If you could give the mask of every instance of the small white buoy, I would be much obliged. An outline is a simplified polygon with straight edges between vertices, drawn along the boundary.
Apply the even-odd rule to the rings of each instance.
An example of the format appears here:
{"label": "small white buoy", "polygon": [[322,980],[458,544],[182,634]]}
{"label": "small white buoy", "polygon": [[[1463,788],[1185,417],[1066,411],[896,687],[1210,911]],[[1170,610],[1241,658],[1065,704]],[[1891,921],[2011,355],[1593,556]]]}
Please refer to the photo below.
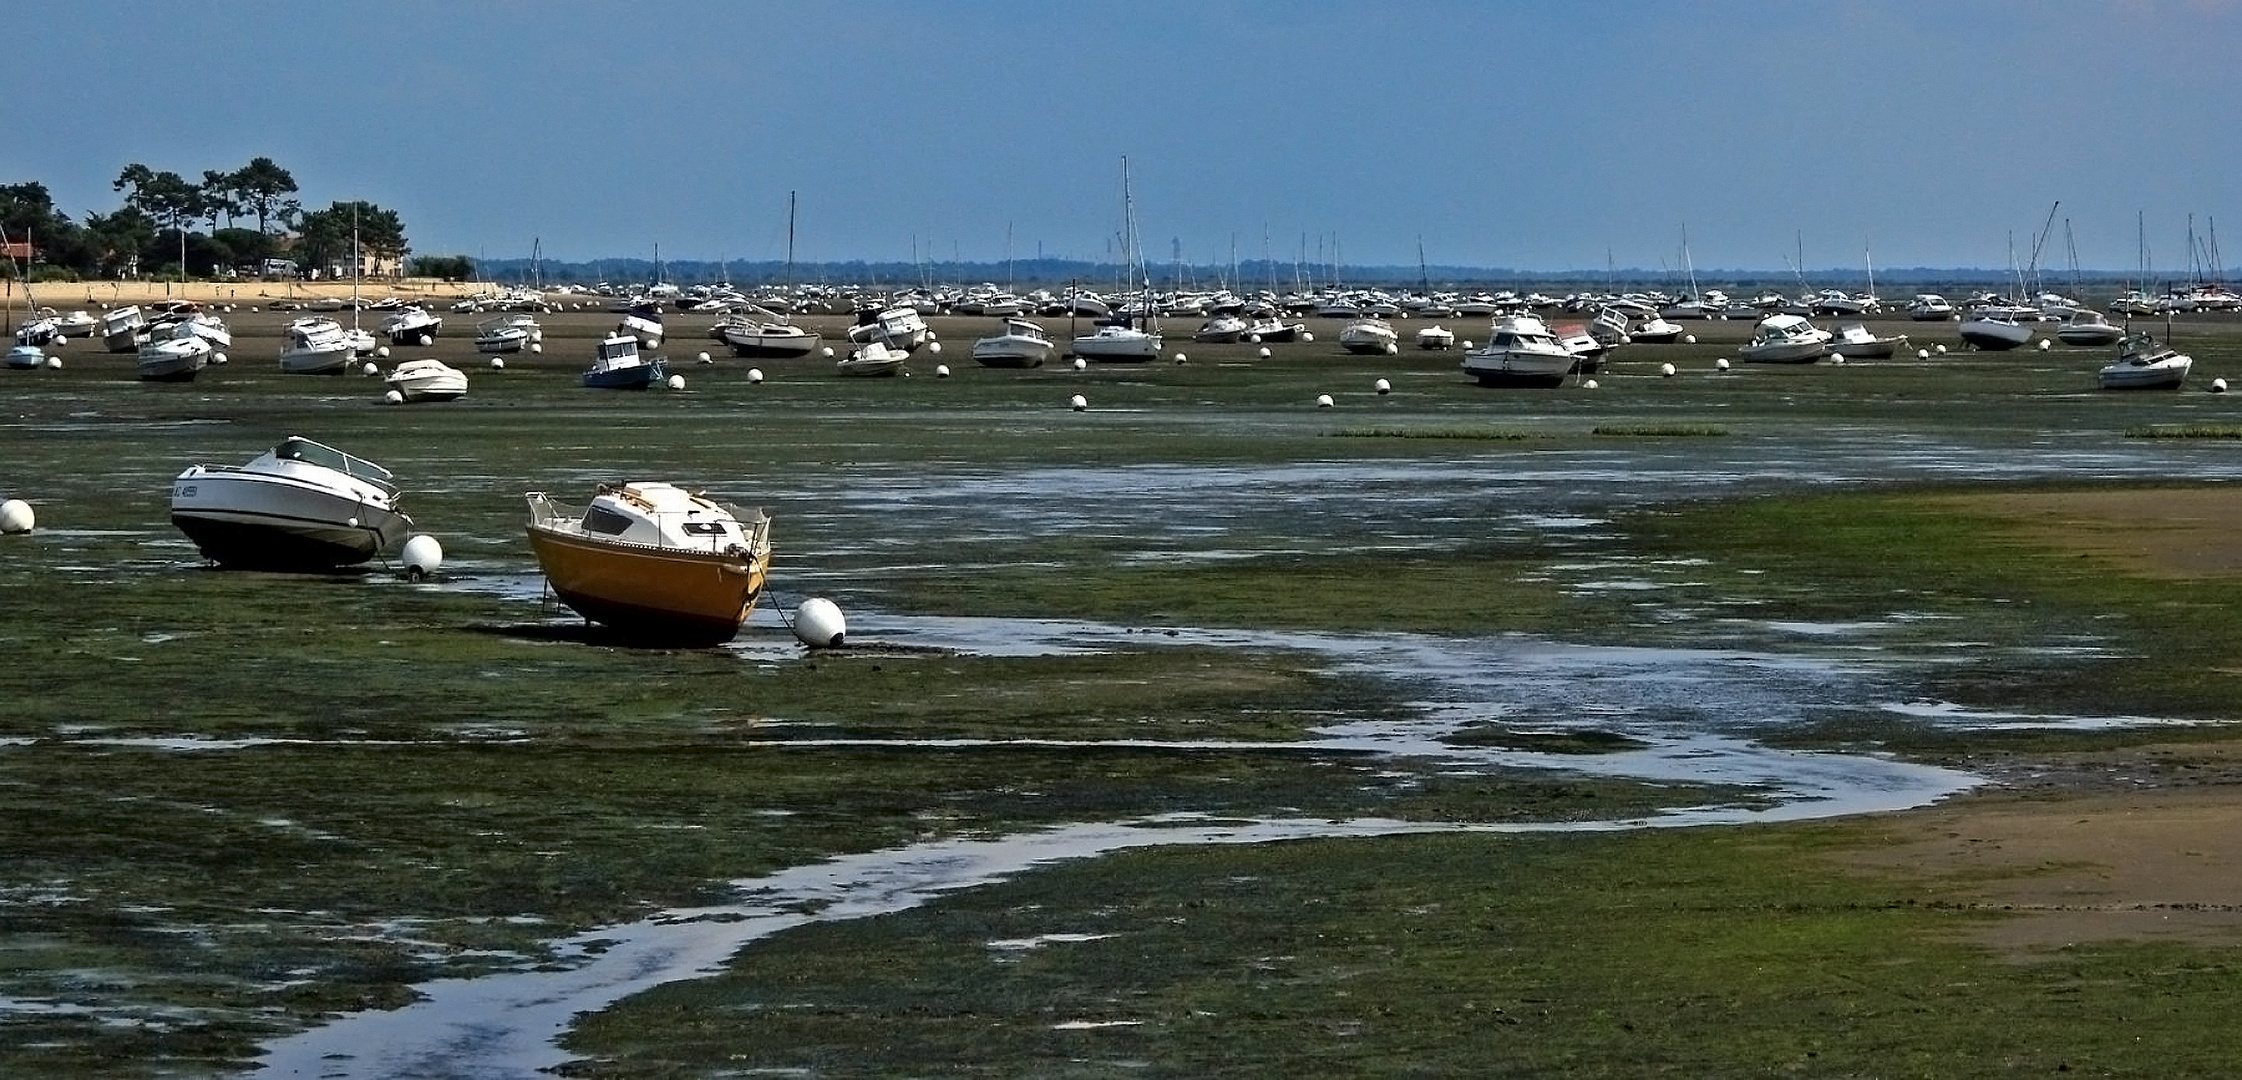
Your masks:
{"label": "small white buoy", "polygon": [[1380,378],[1375,381],[1374,386],[1375,392],[1381,396],[1389,394],[1391,390],[1391,386],[1388,379]]}
{"label": "small white buoy", "polygon": [[950,370],[946,365],[938,364],[935,369],[935,375],[939,378],[946,378],[950,376]]}
{"label": "small white buoy", "polygon": [[379,374],[379,367],[374,363],[369,361],[362,366],[362,374],[369,376],[374,376]]}
{"label": "small white buoy", "polygon": [[502,357],[493,357],[490,362],[491,369],[496,370],[503,370],[506,365]]}
{"label": "small white buoy", "polygon": [[52,343],[58,347],[66,346],[69,340],[67,335],[57,335]]}
{"label": "small white buoy", "polygon": [[1384,347],[1385,354],[1390,355],[1394,355],[1398,353],[1398,344],[1389,341]]}
{"label": "small white buoy", "polygon": [[942,350],[941,342],[931,340],[927,347],[930,354],[939,355]]}
{"label": "small white buoy", "polygon": [[61,357],[50,355],[46,357],[44,366],[50,370],[59,370],[62,366]]}
{"label": "small white buoy", "polygon": [[828,359],[833,358],[835,354],[832,347],[828,346],[822,348],[821,353],[822,357]]}
{"label": "small white buoy", "polygon": [[1836,366],[1843,366],[1846,362],[1846,357],[1841,354],[1831,354],[1831,363]]}
{"label": "small white buoy", "polygon": [[1697,343],[1697,337],[1693,334],[1686,334],[1683,339],[1684,343],[1693,345]]}
{"label": "small white buoy", "polygon": [[387,359],[391,354],[391,350],[387,345],[377,347],[375,354],[378,358]]}
{"label": "small white buoy", "polygon": [[1661,376],[1670,378],[1676,374],[1676,368],[1671,362],[1661,364],[1660,371]]}
{"label": "small white buoy", "polygon": [[748,373],[748,381],[752,384],[760,384],[764,379],[764,373],[758,368],[751,368]]}
{"label": "small white buoy", "polygon": [[927,340],[931,342],[938,340],[938,333],[930,328],[927,333]]}
{"label": "small white buoy", "polygon": [[1939,354],[1944,355],[1949,351],[1944,344],[1937,344],[1934,350]]}
{"label": "small white buoy", "polygon": [[2038,348],[2043,351],[2050,350],[2052,342],[2047,339],[2043,338],[2038,342]]}
{"label": "small white buoy", "polygon": [[2226,381],[2222,378],[2215,378],[2210,385],[2211,392],[2216,393],[2224,393],[2227,389]]}
{"label": "small white buoy", "polygon": [[704,351],[696,354],[697,363],[706,364],[713,362],[709,354]]}
{"label": "small white buoy", "polygon": [[1270,349],[1266,347],[1261,347],[1258,351],[1258,358],[1265,359],[1270,358],[1272,354]]}
{"label": "small white buoy", "polygon": [[433,575],[443,562],[443,551],[439,541],[426,534],[416,534],[408,539],[401,550],[401,558],[404,564],[406,577],[410,580],[419,580]]}
{"label": "small white buoy", "polygon": [[536,329],[529,332],[529,340],[533,343],[542,343],[543,335],[542,329]]}
{"label": "small white buoy", "polygon": [[668,377],[666,384],[670,390],[683,390],[685,387],[685,378],[681,375],[673,374]]}
{"label": "small white buoy", "polygon": [[1074,361],[1073,366],[1075,371],[1082,371],[1087,369],[1087,363],[1085,359],[1078,357]]}
{"label": "small white buoy", "polygon": [[1304,342],[1314,342],[1314,337],[1312,332],[1303,331],[1300,335],[1301,340]]}
{"label": "small white buoy", "polygon": [[528,347],[532,353],[541,354],[542,350],[542,344],[533,342]]}
{"label": "small white buoy", "polygon": [[11,534],[19,534],[31,532],[35,523],[35,515],[31,506],[25,501],[18,499],[10,499],[0,503],[0,533]]}
{"label": "small white buoy", "polygon": [[1927,360],[1931,354],[1928,349],[1919,349],[1917,353],[1918,359]]}
{"label": "small white buoy", "polygon": [[385,393],[383,399],[386,404],[397,405],[404,403],[404,397],[400,391],[392,389]]}
{"label": "small white buoy", "polygon": [[1461,345],[1464,350],[1468,351],[1474,348],[1474,344],[1471,340],[1467,339],[1461,342]]}
{"label": "small white buoy", "polygon": [[1316,399],[1316,405],[1320,408],[1329,408],[1333,407],[1334,402],[1332,397],[1328,394],[1321,394]]}
{"label": "small white buoy", "polygon": [[845,618],[837,605],[827,599],[813,597],[798,605],[793,614],[793,630],[798,639],[812,648],[834,648],[842,646],[846,633]]}
{"label": "small white buoy", "polygon": [[1173,356],[1174,363],[1183,364],[1187,362],[1187,358],[1185,353],[1178,351]]}
{"label": "small white buoy", "polygon": [[1730,361],[1726,358],[1718,358],[1715,365],[1717,370],[1726,371],[1730,369]]}
{"label": "small white buoy", "polygon": [[432,347],[434,338],[430,335],[425,333],[417,336],[417,342],[420,347]]}
{"label": "small white buoy", "polygon": [[[1262,340],[1262,336],[1258,333],[1252,333],[1247,336],[1248,343],[1259,344]],[[1263,354],[1266,355],[1266,350]]]}
{"label": "small white buoy", "polygon": [[1087,403],[1086,399],[1083,395],[1077,394],[1070,398],[1070,408],[1075,412],[1085,411],[1087,407]]}
{"label": "small white buoy", "polygon": [[214,352],[210,358],[210,362],[215,365],[222,365],[228,362],[228,356],[223,352]]}
{"label": "small white buoy", "polygon": [[1588,379],[1582,383],[1583,388],[1592,390],[1597,389],[1599,385],[1597,381],[1593,379]]}

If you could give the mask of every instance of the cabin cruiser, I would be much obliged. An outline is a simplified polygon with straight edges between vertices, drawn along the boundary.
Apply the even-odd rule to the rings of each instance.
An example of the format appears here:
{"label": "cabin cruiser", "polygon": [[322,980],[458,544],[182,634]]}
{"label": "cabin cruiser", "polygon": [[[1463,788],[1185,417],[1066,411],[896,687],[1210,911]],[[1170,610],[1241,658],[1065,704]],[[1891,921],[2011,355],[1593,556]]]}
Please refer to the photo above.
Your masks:
{"label": "cabin cruiser", "polygon": [[303,437],[290,436],[243,466],[194,465],[177,476],[172,486],[170,506],[173,523],[194,542],[205,558],[231,568],[290,570],[330,570],[364,563],[409,531],[412,521],[398,509],[399,494],[388,469]]}
{"label": "cabin cruiser", "polygon": [[485,320],[477,325],[476,348],[479,353],[494,354],[518,353],[541,338],[541,329],[533,315],[516,312]]}
{"label": "cabin cruiser", "polygon": [[838,374],[860,376],[892,376],[899,373],[910,353],[878,341],[871,341],[859,346],[835,362]]}
{"label": "cabin cruiser", "polygon": [[1453,331],[1436,324],[1419,329],[1415,338],[1417,347],[1421,350],[1434,351],[1442,351],[1453,347],[1456,339]]}
{"label": "cabin cruiser", "polygon": [[292,321],[285,329],[286,339],[279,358],[280,371],[290,374],[339,374],[345,371],[357,354],[347,331],[332,319],[325,316],[310,316]]}
{"label": "cabin cruiser", "polygon": [[1758,324],[1751,339],[1738,348],[1739,359],[1749,362],[1778,363],[1813,363],[1829,353],[1833,335],[1800,316],[1784,314],[1769,315]]}
{"label": "cabin cruiser", "polygon": [[467,390],[467,374],[433,357],[422,357],[401,361],[385,377],[385,384],[406,403],[451,400],[464,396]]}
{"label": "cabin cruiser", "polygon": [[112,353],[134,352],[149,339],[146,330],[148,323],[143,311],[134,304],[105,311],[100,320],[100,328],[106,350]]}
{"label": "cabin cruiser", "polygon": [[1359,354],[1390,354],[1398,352],[1398,333],[1384,318],[1373,315],[1364,315],[1351,320],[1341,331],[1338,342],[1347,352]]}
{"label": "cabin cruiser", "polygon": [[858,311],[857,322],[846,330],[847,340],[860,344],[877,340],[906,353],[914,352],[933,338],[931,330],[915,307],[900,305],[878,310]]}
{"label": "cabin cruiser", "polygon": [[2122,328],[2109,322],[2101,313],[2081,308],[2056,329],[2056,336],[2063,344],[2077,346],[2105,346],[2115,344],[2122,339],[2124,332]]}
{"label": "cabin cruiser", "polygon": [[138,348],[136,357],[138,377],[143,381],[166,382],[190,382],[217,356],[209,341],[189,331],[182,332],[175,327],[163,336],[149,339]]}
{"label": "cabin cruiser", "polygon": [[587,508],[564,507],[542,492],[527,492],[529,543],[557,598],[587,619],[645,643],[714,646],[733,639],[762,592],[771,554],[768,517],[760,511],[742,511],[665,482],[638,481],[599,487]]}
{"label": "cabin cruiser", "polygon": [[659,349],[664,339],[665,330],[662,318],[662,308],[658,303],[640,302],[630,305],[616,329],[616,333],[628,333],[634,336],[644,349]]}
{"label": "cabin cruiser", "polygon": [[2169,389],[2181,386],[2192,367],[2192,359],[2144,332],[2131,332],[2126,335],[2116,359],[2098,371],[2098,382],[2102,389]]}
{"label": "cabin cruiser", "polygon": [[664,377],[664,360],[660,357],[646,359],[641,356],[639,339],[630,333],[618,331],[603,338],[596,347],[593,362],[581,375],[582,385],[587,388],[641,390]]}
{"label": "cabin cruiser", "polygon": [[1914,296],[1907,306],[1908,317],[1915,321],[1945,321],[1954,319],[1957,313],[1952,303],[1940,294],[1922,293]]}
{"label": "cabin cruiser", "polygon": [[1092,334],[1072,338],[1071,347],[1075,356],[1091,361],[1141,363],[1155,359],[1163,348],[1163,338],[1155,331],[1139,329],[1124,322],[1116,325],[1101,326]]}
{"label": "cabin cruiser", "polygon": [[1008,318],[999,333],[980,338],[974,344],[972,350],[973,359],[984,366],[1002,368],[1037,368],[1046,361],[1054,348],[1052,340],[1041,325],[1024,319]]}
{"label": "cabin cruiser", "polygon": [[1462,370],[1483,386],[1561,387],[1578,360],[1536,316],[1520,314],[1503,318],[1495,323],[1489,342],[1485,347],[1465,351]]}
{"label": "cabin cruiser", "polygon": [[2032,328],[2018,321],[2013,315],[1992,307],[1974,308],[1959,324],[1959,334],[1967,344],[1986,351],[2004,351],[2014,349],[2027,343],[2032,338]]}
{"label": "cabin cruiser", "polygon": [[1908,343],[1906,335],[1877,335],[1860,322],[1849,322],[1841,325],[1831,342],[1830,352],[1849,359],[1878,359],[1891,357]]}
{"label": "cabin cruiser", "polygon": [[734,355],[742,358],[789,359],[807,355],[818,347],[821,339],[817,332],[792,324],[776,313],[757,305],[748,305],[745,310],[725,316],[712,327],[711,334],[733,350]]}
{"label": "cabin cruiser", "polygon": [[429,346],[433,344],[441,328],[443,319],[424,307],[413,306],[405,308],[385,319],[380,330],[395,346]]}

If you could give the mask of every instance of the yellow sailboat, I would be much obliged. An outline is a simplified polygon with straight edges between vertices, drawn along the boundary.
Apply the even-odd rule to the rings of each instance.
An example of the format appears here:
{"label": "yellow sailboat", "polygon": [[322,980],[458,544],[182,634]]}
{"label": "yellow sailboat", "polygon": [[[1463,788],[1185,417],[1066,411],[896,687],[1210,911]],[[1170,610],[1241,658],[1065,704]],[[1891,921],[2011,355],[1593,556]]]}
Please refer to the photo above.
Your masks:
{"label": "yellow sailboat", "polygon": [[627,636],[658,644],[715,645],[730,641],[745,622],[763,588],[771,553],[768,518],[760,511],[740,511],[666,482],[639,481],[600,487],[589,505],[580,510],[557,503],[543,492],[528,492],[528,540],[555,594],[578,614]]}

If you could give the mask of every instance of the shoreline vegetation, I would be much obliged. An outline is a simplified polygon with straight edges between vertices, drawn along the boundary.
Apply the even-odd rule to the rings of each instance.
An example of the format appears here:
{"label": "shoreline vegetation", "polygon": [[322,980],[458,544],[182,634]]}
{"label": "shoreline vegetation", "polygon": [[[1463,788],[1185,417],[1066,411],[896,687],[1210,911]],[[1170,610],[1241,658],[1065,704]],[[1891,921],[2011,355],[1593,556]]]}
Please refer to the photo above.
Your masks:
{"label": "shoreline vegetation", "polygon": [[[2236,400],[2200,385],[2242,369],[2242,321],[2183,318],[2198,377],[2178,394],[2098,394],[2095,349],[1718,370],[1750,324],[1702,323],[1702,344],[1621,349],[1590,390],[1498,391],[1467,385],[1452,353],[1349,358],[1328,340],[1276,349],[1189,344],[1190,362],[1006,371],[972,368],[963,348],[990,320],[937,317],[952,376],[845,381],[825,361],[693,363],[703,322],[673,315],[668,348],[688,389],[614,398],[574,383],[610,312],[544,316],[546,350],[490,370],[450,324],[432,351],[474,367],[470,395],[446,406],[382,406],[378,379],[278,375],[271,360],[287,313],[234,312],[234,361],[184,388],[135,383],[131,360],[70,344],[62,368],[0,378],[0,496],[32,499],[40,528],[0,539],[0,697],[0,867],[0,1072],[27,1075],[243,1075],[266,1039],[356,1010],[401,1006],[428,980],[565,963],[553,942],[662,911],[723,903],[735,883],[847,853],[1159,814],[1553,824],[1619,821],[1764,797],[1756,785],[1634,781],[1545,768],[1474,771],[1292,745],[1335,721],[1404,725],[1433,709],[1411,671],[1354,671],[1306,648],[1193,644],[1175,630],[1456,638],[1613,651],[1587,678],[1629,680],[1628,650],[1789,659],[1864,657],[1882,697],[1806,702],[1765,737],[1796,752],[1898,759],[1982,776],[1980,788],[1901,813],[1728,827],[1428,835],[1131,851],[1049,865],[883,917],[810,924],[758,941],[708,977],[668,983],[577,1020],[559,1075],[1370,1075],[2226,1075],[2238,1055],[2242,927],[2242,495],[2223,438],[2128,439],[2134,429],[2225,425]],[[773,609],[819,592],[840,598],[862,650],[803,656],[769,618],[738,651],[622,649],[546,609],[520,535],[520,492],[622,473],[660,474],[774,512]],[[396,469],[415,520],[449,552],[440,582],[207,571],[164,517],[167,483],[188,462],[235,460],[300,432]],[[879,617],[1077,621],[1132,629],[1127,649],[1023,656],[880,647]],[[1586,759],[1644,745],[1593,723],[1559,732],[1495,711],[1453,743]],[[1427,485],[1366,519],[1323,505],[1353,483],[1312,477],[1331,464],[1364,465],[1370,494],[1420,471],[1486,484],[1484,499]],[[1194,496],[1180,519],[1109,515],[1102,504],[1172,472]],[[1520,515],[1509,482],[1542,461],[1578,501]],[[2082,483],[2053,463],[2131,453],[2171,467]],[[1852,469],[1864,445],[1931,447],[1907,480]],[[1200,479],[1281,476],[1241,514]],[[1663,485],[1652,471],[1720,454],[1719,483]]]}

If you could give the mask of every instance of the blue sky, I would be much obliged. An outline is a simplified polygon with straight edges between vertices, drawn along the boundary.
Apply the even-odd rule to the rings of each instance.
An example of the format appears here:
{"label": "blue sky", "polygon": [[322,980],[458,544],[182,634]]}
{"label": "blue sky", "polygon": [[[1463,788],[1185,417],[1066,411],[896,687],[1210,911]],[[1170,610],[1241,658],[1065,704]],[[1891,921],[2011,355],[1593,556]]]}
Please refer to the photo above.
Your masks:
{"label": "blue sky", "polygon": [[1127,155],[1148,261],[1292,258],[1335,243],[1346,263],[1414,265],[1420,238],[1432,263],[1542,269],[1681,268],[1683,227],[1698,269],[1863,266],[2007,266],[2012,237],[2019,264],[2059,199],[2041,267],[2067,268],[2066,219],[2084,267],[2129,270],[2137,263],[2136,214],[2165,276],[2186,267],[2189,214],[2200,238],[2222,223],[2221,262],[2242,263],[2242,8],[2236,0],[1963,0],[1947,3],[1739,0],[1527,4],[1456,0],[1352,2],[802,2],[17,0],[9,18],[11,113],[0,182],[41,181],[74,216],[119,205],[110,183],[128,162],[196,177],[267,155],[295,174],[307,206],[360,197],[399,212],[418,253],[600,258],[783,259],[789,191],[799,193],[796,256],[803,260],[1003,260],[1039,254],[1104,259],[1120,223],[1121,158]]}

